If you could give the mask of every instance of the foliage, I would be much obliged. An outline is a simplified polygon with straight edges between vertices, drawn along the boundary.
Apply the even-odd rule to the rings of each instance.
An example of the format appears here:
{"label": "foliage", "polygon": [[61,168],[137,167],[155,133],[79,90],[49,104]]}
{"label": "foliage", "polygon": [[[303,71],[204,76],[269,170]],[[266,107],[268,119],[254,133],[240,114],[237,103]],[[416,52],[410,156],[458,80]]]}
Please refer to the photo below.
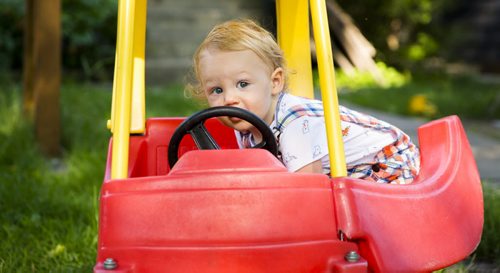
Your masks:
{"label": "foliage", "polygon": [[[335,76],[337,85],[341,88],[343,87],[347,87],[352,90],[363,88],[378,86],[385,88],[395,87],[399,87],[404,85],[411,80],[411,74],[407,73],[402,73],[396,70],[395,68],[387,66],[384,62],[377,62],[378,69],[381,73],[381,77],[384,81],[380,83],[368,72],[364,71],[355,70],[353,74],[351,75],[346,74],[343,70],[337,70]],[[318,86],[317,77],[317,73],[315,73],[315,85]]]}
{"label": "foliage", "polygon": [[[108,80],[112,78],[116,42],[117,0],[62,0],[62,64],[65,72],[75,72],[87,80]],[[25,1],[13,0],[2,0],[0,4],[0,46],[0,71],[20,71],[22,67],[23,43],[23,33],[25,14]]]}
{"label": "foliage", "polygon": [[22,20],[24,10],[23,1],[15,0],[2,0],[0,4],[0,71],[5,71],[9,69],[20,69],[22,64],[22,49],[23,31],[24,24]]}
{"label": "foliage", "polygon": [[64,67],[71,70],[75,70],[84,75],[85,79],[96,80],[108,80],[112,78],[112,74],[114,62],[116,38],[117,20],[117,0],[62,0],[62,7],[63,59]]}
{"label": "foliage", "polygon": [[456,4],[455,1],[447,0],[366,0],[360,1],[338,0],[340,6],[348,12],[362,32],[375,47],[378,51],[377,58],[382,61],[398,68],[410,68],[417,62],[439,54],[440,45],[445,41],[447,35],[441,35],[446,32],[445,25],[439,21],[444,15],[452,10]]}

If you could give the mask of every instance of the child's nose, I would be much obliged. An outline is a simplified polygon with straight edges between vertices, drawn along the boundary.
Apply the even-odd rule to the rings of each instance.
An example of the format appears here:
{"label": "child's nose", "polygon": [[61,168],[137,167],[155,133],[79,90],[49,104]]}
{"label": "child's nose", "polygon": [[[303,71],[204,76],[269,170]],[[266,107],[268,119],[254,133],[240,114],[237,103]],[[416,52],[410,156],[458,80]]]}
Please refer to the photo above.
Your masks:
{"label": "child's nose", "polygon": [[225,106],[231,106],[235,105],[239,103],[239,99],[237,95],[237,92],[230,90],[226,90],[225,93]]}

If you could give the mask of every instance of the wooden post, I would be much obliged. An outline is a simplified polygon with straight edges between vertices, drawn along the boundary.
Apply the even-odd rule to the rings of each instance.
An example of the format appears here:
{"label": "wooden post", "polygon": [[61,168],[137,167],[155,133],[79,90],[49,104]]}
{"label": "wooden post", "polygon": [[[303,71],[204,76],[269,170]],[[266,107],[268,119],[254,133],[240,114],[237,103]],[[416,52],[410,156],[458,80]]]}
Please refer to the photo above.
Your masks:
{"label": "wooden post", "polygon": [[23,107],[28,118],[32,119],[34,123],[36,136],[37,140],[43,153],[49,156],[57,156],[60,152],[60,114],[59,99],[61,75],[61,4],[60,0],[26,0],[26,14],[24,60],[24,92]]}

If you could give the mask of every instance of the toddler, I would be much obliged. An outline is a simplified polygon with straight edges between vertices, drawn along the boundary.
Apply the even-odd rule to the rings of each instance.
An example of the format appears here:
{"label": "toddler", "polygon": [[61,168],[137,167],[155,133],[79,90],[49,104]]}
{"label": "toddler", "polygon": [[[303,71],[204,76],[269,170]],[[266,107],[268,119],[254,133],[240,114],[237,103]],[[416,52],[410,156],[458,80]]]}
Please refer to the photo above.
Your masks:
{"label": "toddler", "polygon": [[[290,172],[315,172],[330,174],[330,169],[323,108],[321,101],[298,97],[287,93],[287,74],[284,56],[272,34],[250,20],[233,20],[215,26],[198,48],[193,57],[193,64],[195,82],[190,86],[193,91],[206,97],[210,107],[221,106],[229,106],[243,108],[255,114],[267,123],[275,134],[278,143],[281,160]],[[412,182],[419,170],[419,151],[406,134],[397,128],[385,122],[347,108],[340,106],[341,123],[348,175],[352,177],[383,183],[407,184]],[[261,141],[261,134],[247,122],[237,118],[221,117],[220,119],[225,125],[234,129],[240,148],[250,147]]]}

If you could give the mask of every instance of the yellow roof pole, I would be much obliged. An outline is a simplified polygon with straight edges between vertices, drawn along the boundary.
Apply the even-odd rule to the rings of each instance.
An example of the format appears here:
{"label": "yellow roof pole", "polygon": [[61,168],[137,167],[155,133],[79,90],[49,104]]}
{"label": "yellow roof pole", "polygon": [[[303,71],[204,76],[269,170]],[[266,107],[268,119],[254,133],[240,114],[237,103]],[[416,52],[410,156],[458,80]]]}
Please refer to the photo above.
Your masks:
{"label": "yellow roof pole", "polygon": [[334,68],[331,43],[326,10],[325,0],[300,0],[276,0],[277,14],[277,25],[278,41],[284,52],[290,71],[290,92],[295,95],[314,99],[312,73],[309,23],[309,5],[310,5],[317,57],[321,93],[324,109],[332,177],[339,177],[347,175],[342,137]]}
{"label": "yellow roof pole", "polygon": [[347,176],[344,148],[340,120],[339,106],[338,97],[335,80],[335,72],[333,62],[333,56],[325,0],[310,0],[312,21],[317,57],[321,94],[323,103],[328,143],[331,173],[332,177],[338,177]]}
{"label": "yellow roof pole", "polygon": [[147,1],[120,0],[118,8],[118,19],[117,42],[115,61],[115,65],[111,119],[108,123],[108,127],[113,132],[111,175],[112,179],[126,178],[128,169],[129,137],[131,133],[140,133],[144,132],[145,123],[144,74],[145,37],[146,23],[146,13]]}
{"label": "yellow roof pole", "polygon": [[287,62],[289,73],[289,92],[295,95],[310,98],[314,98],[311,58],[308,4],[308,0],[276,0],[277,20],[277,34],[278,42],[284,53]]}
{"label": "yellow roof pole", "polygon": [[134,29],[133,65],[133,79],[131,119],[131,124],[130,133],[143,134],[145,131],[146,112],[145,107],[145,52],[146,34],[147,0],[140,0],[135,4]]}

